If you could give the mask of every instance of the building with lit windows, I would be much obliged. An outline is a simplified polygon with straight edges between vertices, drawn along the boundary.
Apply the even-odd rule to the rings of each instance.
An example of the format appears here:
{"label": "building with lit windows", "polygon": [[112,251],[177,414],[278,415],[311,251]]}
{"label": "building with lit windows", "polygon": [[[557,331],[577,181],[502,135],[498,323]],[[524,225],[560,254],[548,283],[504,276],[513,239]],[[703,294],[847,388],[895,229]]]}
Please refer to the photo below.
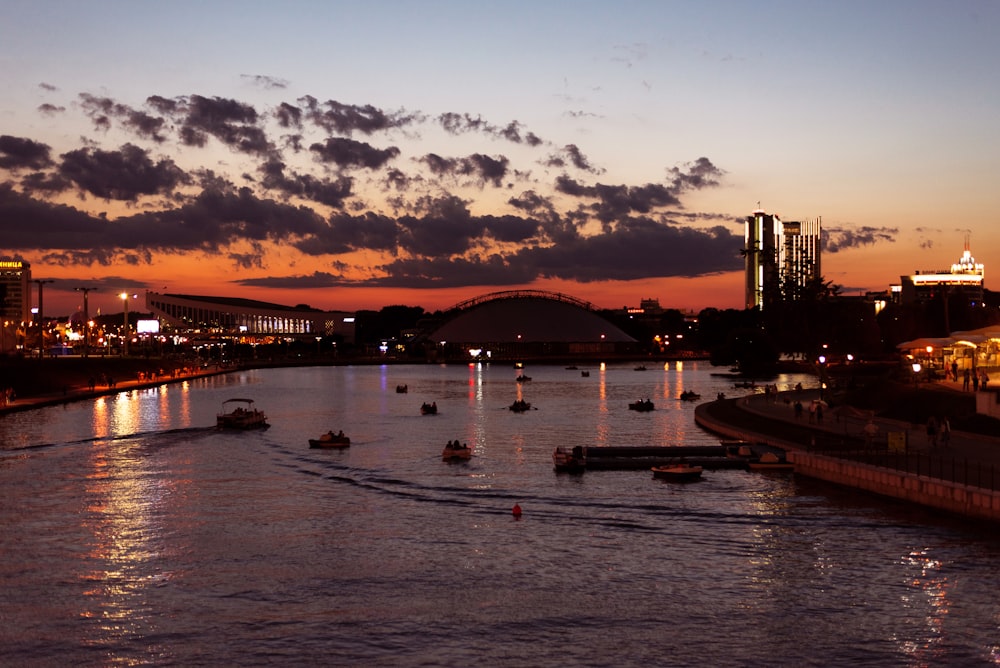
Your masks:
{"label": "building with lit windows", "polygon": [[795,299],[797,288],[802,288],[821,276],[820,254],[821,242],[821,220],[784,222],[775,214],[769,214],[759,208],[746,218],[745,231],[745,305],[747,309],[757,308],[763,310],[768,302],[785,299]]}
{"label": "building with lit windows", "polygon": [[0,352],[6,352],[15,349],[18,329],[22,323],[28,323],[31,319],[31,277],[30,264],[20,260],[5,258],[0,260],[0,321]]}
{"label": "building with lit windows", "polygon": [[326,337],[336,336],[346,343],[353,343],[355,339],[355,316],[354,312],[326,311],[302,305],[292,307],[240,298],[170,294],[146,292],[146,307],[161,323],[161,328],[185,333],[262,340],[272,337],[295,338]]}
{"label": "building with lit windows", "polygon": [[918,271],[911,275],[900,277],[900,284],[891,286],[891,292],[895,301],[902,304],[920,303],[960,295],[972,306],[979,306],[983,305],[984,289],[984,264],[976,262],[971,253],[967,239],[962,257],[949,269]]}

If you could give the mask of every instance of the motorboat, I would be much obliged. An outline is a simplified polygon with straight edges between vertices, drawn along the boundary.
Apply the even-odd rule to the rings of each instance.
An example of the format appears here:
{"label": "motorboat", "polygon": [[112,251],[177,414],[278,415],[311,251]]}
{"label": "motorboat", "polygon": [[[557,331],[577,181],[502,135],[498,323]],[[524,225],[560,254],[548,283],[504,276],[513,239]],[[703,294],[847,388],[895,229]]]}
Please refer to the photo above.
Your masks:
{"label": "motorboat", "polygon": [[643,399],[628,404],[629,410],[644,412],[655,410],[655,404],[649,399]]}
{"label": "motorboat", "polygon": [[408,391],[408,385],[404,384],[401,384],[396,386],[396,393],[407,393]]}
{"label": "motorboat", "polygon": [[652,467],[653,478],[682,482],[697,480],[701,478],[703,467],[680,462],[678,463]]}
{"label": "motorboat", "polygon": [[426,415],[432,415],[437,414],[437,407],[436,402],[428,403],[424,402],[421,407],[421,414]]}
{"label": "motorboat", "polygon": [[701,398],[701,395],[691,390],[681,391],[680,399],[684,401],[695,401]]}
{"label": "motorboat", "polygon": [[310,448],[345,448],[350,446],[350,438],[344,435],[343,431],[339,431],[339,433],[335,433],[331,430],[323,434],[317,439],[309,439]]}
{"label": "motorboat", "polygon": [[527,382],[532,380],[530,376],[522,375],[516,377],[516,381],[520,383],[522,383]]}
{"label": "motorboat", "polygon": [[472,448],[466,444],[461,443],[457,440],[453,441],[448,441],[442,452],[442,459],[446,461],[453,460],[467,460],[471,458]]}
{"label": "motorboat", "polygon": [[509,410],[516,412],[523,412],[527,411],[531,409],[531,404],[522,399],[517,399],[509,406]]}
{"label": "motorboat", "polygon": [[750,470],[759,471],[794,471],[794,465],[786,460],[772,452],[766,452],[757,459],[749,461],[747,465]]}
{"label": "motorboat", "polygon": [[582,371],[581,372],[581,376],[584,377],[588,377],[590,376],[590,372],[586,370]]}
{"label": "motorboat", "polygon": [[586,450],[583,446],[578,446],[568,449],[562,446],[557,446],[553,453],[553,464],[556,472],[581,473],[585,471],[586,467]]}
{"label": "motorboat", "polygon": [[249,430],[269,427],[265,414],[261,411],[255,408],[253,400],[242,398],[233,398],[223,402],[221,411],[217,415],[217,428],[224,429]]}

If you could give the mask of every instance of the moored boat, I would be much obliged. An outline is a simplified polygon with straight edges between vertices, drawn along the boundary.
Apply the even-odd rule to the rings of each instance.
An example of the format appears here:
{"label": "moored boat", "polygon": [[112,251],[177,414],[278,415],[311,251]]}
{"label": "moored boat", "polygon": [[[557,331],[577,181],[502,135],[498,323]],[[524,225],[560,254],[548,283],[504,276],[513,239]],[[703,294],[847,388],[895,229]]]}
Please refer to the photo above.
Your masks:
{"label": "moored boat", "polygon": [[217,428],[226,429],[246,430],[264,428],[269,426],[265,414],[261,411],[255,408],[253,400],[242,398],[233,398],[223,402],[222,411],[217,414]]}
{"label": "moored boat", "polygon": [[585,472],[586,466],[586,449],[581,446],[574,446],[571,450],[561,446],[557,446],[553,453],[553,464],[556,472],[580,473]]}
{"label": "moored boat", "polygon": [[759,471],[794,471],[794,465],[786,460],[771,452],[763,453],[757,460],[749,461],[747,465],[750,470]]}
{"label": "moored boat", "polygon": [[651,468],[654,478],[683,482],[696,480],[701,478],[703,467],[690,465],[682,462],[660,466],[656,466]]}
{"label": "moored boat", "polygon": [[309,439],[310,448],[344,448],[350,446],[350,438],[344,435],[343,430],[336,434],[332,430],[322,435],[317,439]]}

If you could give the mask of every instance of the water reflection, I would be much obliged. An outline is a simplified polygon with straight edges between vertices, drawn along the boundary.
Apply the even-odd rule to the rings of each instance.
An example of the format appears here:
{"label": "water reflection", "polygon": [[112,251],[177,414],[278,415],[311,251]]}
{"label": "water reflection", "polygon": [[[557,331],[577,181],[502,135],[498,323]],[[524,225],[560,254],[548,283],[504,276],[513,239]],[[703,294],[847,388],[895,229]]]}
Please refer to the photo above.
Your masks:
{"label": "water reflection", "polygon": [[[169,577],[167,573],[156,573],[153,564],[160,556],[162,545],[161,527],[157,525],[155,509],[162,499],[164,483],[149,470],[137,444],[124,441],[102,441],[89,448],[86,473],[83,524],[91,539],[85,551],[80,553],[79,578],[86,585],[83,602],[86,606],[77,613],[81,619],[92,620],[91,632],[83,639],[86,645],[109,648],[109,663],[128,663],[128,659],[112,654],[127,647],[139,647],[145,656],[159,654],[163,648],[149,646],[142,640],[155,633],[155,620],[150,613],[153,606],[147,596],[149,587]],[[118,402],[125,407],[131,402]]]}

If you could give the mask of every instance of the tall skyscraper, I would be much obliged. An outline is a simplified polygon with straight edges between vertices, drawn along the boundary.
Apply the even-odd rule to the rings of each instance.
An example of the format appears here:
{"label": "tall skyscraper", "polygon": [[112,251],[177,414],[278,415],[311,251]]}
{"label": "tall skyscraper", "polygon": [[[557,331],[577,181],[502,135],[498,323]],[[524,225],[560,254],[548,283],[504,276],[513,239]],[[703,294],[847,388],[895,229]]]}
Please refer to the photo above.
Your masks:
{"label": "tall skyscraper", "polygon": [[745,305],[747,309],[758,308],[762,310],[773,301],[797,299],[809,282],[820,277],[821,220],[784,222],[775,214],[768,214],[761,208],[746,218],[744,251],[745,257]]}
{"label": "tall skyscraper", "polygon": [[0,318],[12,322],[20,323],[30,321],[31,317],[31,279],[30,264],[25,261],[3,258],[0,261]]}

